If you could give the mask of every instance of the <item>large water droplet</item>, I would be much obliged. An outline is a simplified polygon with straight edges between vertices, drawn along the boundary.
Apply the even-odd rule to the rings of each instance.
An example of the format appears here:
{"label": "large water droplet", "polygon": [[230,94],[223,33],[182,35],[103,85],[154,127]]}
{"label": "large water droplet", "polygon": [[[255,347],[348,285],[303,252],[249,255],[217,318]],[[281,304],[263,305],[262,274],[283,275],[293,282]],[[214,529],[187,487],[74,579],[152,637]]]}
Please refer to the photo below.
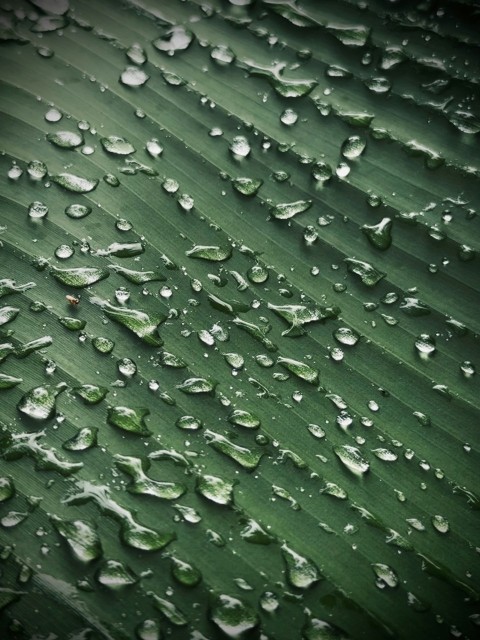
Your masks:
{"label": "large water droplet", "polygon": [[95,179],[83,178],[74,174],[64,172],[50,177],[51,180],[66,190],[77,193],[87,193],[93,191],[98,186],[99,180]]}
{"label": "large water droplet", "polygon": [[354,329],[347,327],[338,327],[333,333],[334,338],[341,344],[347,346],[355,346],[359,340],[360,336]]}
{"label": "large water droplet", "polygon": [[270,210],[271,215],[275,218],[283,220],[292,218],[298,214],[306,211],[312,206],[313,200],[298,200],[298,201],[287,203],[281,203],[274,206]]}
{"label": "large water droplet", "polygon": [[334,452],[347,469],[356,475],[362,476],[369,471],[369,464],[363,457],[359,449],[350,445],[336,445],[332,448]]}
{"label": "large water droplet", "polygon": [[49,273],[58,281],[62,283],[63,285],[74,288],[82,288],[87,287],[109,276],[109,272],[106,268],[90,267],[66,268],[60,268],[52,266]]}
{"label": "large water droplet", "polygon": [[210,618],[221,630],[228,638],[240,638],[243,634],[257,626],[259,622],[258,616],[252,607],[241,600],[232,596],[225,594],[221,594],[215,598],[210,611]]}
{"label": "large water droplet", "polygon": [[138,580],[131,569],[119,561],[115,560],[107,560],[98,570],[96,573],[96,580],[102,585],[114,590],[123,588],[130,585],[135,584]]}
{"label": "large water droplet", "polygon": [[380,280],[386,276],[386,274],[378,270],[370,263],[352,258],[347,258],[343,260],[347,265],[348,271],[349,271],[359,276],[363,284],[370,287],[375,286]]}
{"label": "large water droplet", "polygon": [[234,157],[239,158],[244,158],[248,156],[251,150],[249,142],[247,138],[243,136],[235,136],[232,141],[229,148]]}
{"label": "large water droplet", "polygon": [[235,189],[237,191],[243,195],[248,196],[252,196],[256,195],[263,183],[264,180],[245,177],[239,177],[232,179],[232,185]]}
{"label": "large water droplet", "polygon": [[127,66],[121,74],[120,77],[120,82],[124,85],[130,87],[138,87],[142,86],[149,80],[150,76],[144,71],[138,67],[134,66]]}
{"label": "large water droplet", "polygon": [[132,144],[122,137],[113,135],[106,137],[102,137],[100,141],[104,149],[110,154],[123,156],[128,155],[133,153],[136,151],[134,146]]}
{"label": "large water droplet", "polygon": [[147,436],[151,435],[151,431],[145,425],[144,419],[150,412],[148,408],[139,407],[135,408],[132,408],[124,406],[117,406],[108,408],[107,419],[108,423],[123,430],[136,434],[136,435]]}
{"label": "large water droplet", "polygon": [[82,134],[78,132],[72,131],[60,131],[53,133],[48,133],[46,137],[48,141],[57,146],[61,148],[69,149],[73,149],[83,144],[84,142],[84,138]]}
{"label": "large water droplet", "polygon": [[45,385],[33,388],[25,393],[17,404],[17,409],[25,415],[32,419],[42,421],[53,417],[56,412],[56,399],[59,394],[67,388],[67,384],[63,382],[55,386],[49,385]]}
{"label": "large water droplet", "polygon": [[192,564],[182,560],[175,556],[171,556],[172,568],[172,576],[182,585],[188,587],[193,587],[199,584],[202,579],[202,575],[198,568]]}
{"label": "large water droplet", "polygon": [[197,477],[196,488],[197,492],[215,504],[225,505],[229,505],[233,504],[233,493],[234,483],[212,475],[201,475]]}
{"label": "large water droplet", "polygon": [[231,254],[231,247],[222,247],[214,245],[196,245],[184,253],[189,257],[214,262],[224,261],[230,258]]}
{"label": "large water droplet", "polygon": [[210,54],[211,58],[220,66],[227,66],[231,64],[235,59],[235,54],[231,48],[225,45],[217,45],[212,48]]}
{"label": "large water droplet", "polygon": [[371,245],[381,250],[385,250],[390,247],[392,240],[391,232],[392,226],[392,220],[386,216],[380,222],[375,225],[363,225],[361,228],[363,232],[367,237]]}
{"label": "large water droplet", "polygon": [[185,50],[190,46],[193,41],[194,37],[193,33],[182,26],[175,25],[152,43],[155,48],[170,55],[174,55],[175,52]]}
{"label": "large water droplet", "polygon": [[366,140],[357,135],[353,135],[346,139],[342,145],[341,152],[343,156],[348,159],[356,159],[362,154],[365,149],[366,145]]}
{"label": "large water droplet", "polygon": [[322,578],[317,567],[313,561],[299,554],[285,543],[283,543],[281,549],[286,564],[287,578],[291,585],[300,589],[307,589]]}
{"label": "large water droplet", "polygon": [[93,561],[99,558],[102,554],[102,548],[99,536],[94,525],[85,520],[64,520],[54,515],[49,518],[56,530],[67,543],[75,558],[85,563]]}

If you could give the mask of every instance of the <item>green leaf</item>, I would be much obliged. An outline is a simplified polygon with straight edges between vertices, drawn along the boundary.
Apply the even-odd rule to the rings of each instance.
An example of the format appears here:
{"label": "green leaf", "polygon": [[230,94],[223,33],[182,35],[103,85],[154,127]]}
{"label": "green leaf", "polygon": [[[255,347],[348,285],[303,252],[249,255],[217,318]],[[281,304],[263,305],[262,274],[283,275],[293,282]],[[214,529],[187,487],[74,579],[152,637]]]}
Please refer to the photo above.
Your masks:
{"label": "green leaf", "polygon": [[0,498],[0,638],[88,638],[92,640],[266,638],[277,640],[474,638],[478,624],[479,402],[478,256],[480,77],[478,9],[468,0],[399,3],[298,0],[101,0],[18,0],[0,8],[0,139]]}

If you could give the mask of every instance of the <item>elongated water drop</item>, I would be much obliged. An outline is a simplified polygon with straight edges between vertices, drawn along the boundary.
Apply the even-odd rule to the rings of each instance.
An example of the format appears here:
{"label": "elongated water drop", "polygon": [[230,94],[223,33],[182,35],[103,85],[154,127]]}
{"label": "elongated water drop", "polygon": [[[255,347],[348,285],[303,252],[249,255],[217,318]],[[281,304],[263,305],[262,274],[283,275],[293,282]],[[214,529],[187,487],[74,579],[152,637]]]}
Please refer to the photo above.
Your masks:
{"label": "elongated water drop", "polygon": [[214,262],[224,261],[230,258],[231,254],[231,247],[222,247],[214,245],[209,246],[207,245],[196,245],[184,253],[189,257]]}
{"label": "elongated water drop", "polygon": [[363,457],[359,449],[350,445],[334,445],[333,450],[339,459],[347,469],[356,475],[363,476],[369,469],[369,464]]}
{"label": "elongated water drop", "polygon": [[297,361],[289,358],[279,357],[276,362],[284,367],[289,371],[299,378],[311,384],[317,384],[319,377],[318,371],[314,368],[307,364],[300,361]]}
{"label": "elongated water drop", "polygon": [[365,149],[366,145],[366,140],[357,135],[348,137],[342,145],[341,152],[343,156],[348,159],[356,159],[362,154]]}
{"label": "elongated water drop", "polygon": [[106,316],[122,325],[148,344],[155,346],[160,346],[164,343],[158,334],[158,327],[166,318],[166,316],[158,313],[154,314],[149,314],[141,310],[131,309],[123,307],[117,307],[102,299],[94,297],[89,301],[101,307]]}
{"label": "elongated water drop", "polygon": [[63,443],[62,447],[67,450],[72,451],[83,451],[89,449],[97,444],[97,440],[98,428],[94,427],[82,427],[72,437]]}
{"label": "elongated water drop", "polygon": [[144,419],[150,412],[148,408],[138,407],[134,408],[123,406],[117,406],[108,408],[107,419],[108,423],[120,429],[142,436],[150,436],[151,432],[145,425]]}
{"label": "elongated water drop", "polygon": [[115,155],[124,156],[129,155],[135,152],[135,148],[132,144],[122,137],[113,135],[106,137],[102,137],[100,141],[104,149],[109,153]]}
{"label": "elongated water drop", "polygon": [[50,269],[50,274],[59,282],[66,286],[74,288],[82,288],[87,287],[109,276],[109,272],[106,268],[90,267],[66,268],[60,268],[53,266]]}
{"label": "elongated water drop", "polygon": [[256,468],[264,454],[258,450],[254,450],[235,444],[224,436],[220,434],[207,429],[205,430],[204,435],[207,441],[212,447],[238,463],[242,467],[249,470]]}
{"label": "elongated water drop", "polygon": [[233,502],[233,493],[234,483],[212,475],[201,475],[197,477],[196,488],[197,492],[212,502],[221,505],[231,505]]}
{"label": "elongated water drop", "polygon": [[254,414],[248,411],[240,409],[236,409],[229,415],[228,420],[229,422],[235,425],[244,427],[250,429],[257,429],[261,423],[259,418]]}
{"label": "elongated water drop", "polygon": [[236,191],[246,196],[253,196],[257,194],[259,190],[263,183],[264,180],[245,177],[238,177],[233,179],[232,180],[232,185]]}
{"label": "elongated water drop", "polygon": [[307,589],[320,580],[321,576],[317,567],[313,561],[299,554],[284,542],[281,547],[286,566],[287,576],[288,580],[292,586],[301,589]]}
{"label": "elongated water drop", "polygon": [[115,560],[107,560],[98,570],[96,573],[96,580],[102,585],[114,590],[117,590],[136,583],[138,580],[131,569],[123,564],[122,562]]}
{"label": "elongated water drop", "polygon": [[73,149],[83,144],[84,140],[82,133],[71,131],[59,131],[54,133],[50,133],[46,135],[47,140],[56,146],[67,149]]}
{"label": "elongated water drop", "polygon": [[271,208],[270,213],[274,218],[282,220],[289,219],[295,216],[308,210],[312,206],[313,202],[312,200],[300,200],[292,202],[286,203],[281,203],[276,205]]}
{"label": "elongated water drop", "polygon": [[99,181],[98,179],[84,178],[74,174],[64,172],[59,174],[50,176],[50,179],[61,187],[68,191],[79,193],[88,193],[94,190],[98,185]]}
{"label": "elongated water drop", "polygon": [[75,558],[82,562],[86,563],[91,562],[99,558],[102,554],[102,549],[101,542],[95,527],[88,521],[79,519],[73,520],[64,520],[54,515],[49,518],[56,530],[67,543]]}
{"label": "elongated water drop", "polygon": [[346,258],[344,261],[347,265],[348,270],[360,277],[361,281],[367,286],[372,287],[376,285],[380,280],[386,276],[386,273],[382,272],[377,269],[370,263],[352,258]]}
{"label": "elongated water drop", "polygon": [[175,387],[184,393],[189,394],[212,393],[214,390],[217,383],[210,379],[203,378],[197,377],[193,377],[185,380],[180,384]]}
{"label": "elongated water drop", "polygon": [[108,392],[108,389],[102,386],[91,384],[84,384],[73,389],[73,392],[83,400],[87,404],[97,404],[103,400],[106,396]]}

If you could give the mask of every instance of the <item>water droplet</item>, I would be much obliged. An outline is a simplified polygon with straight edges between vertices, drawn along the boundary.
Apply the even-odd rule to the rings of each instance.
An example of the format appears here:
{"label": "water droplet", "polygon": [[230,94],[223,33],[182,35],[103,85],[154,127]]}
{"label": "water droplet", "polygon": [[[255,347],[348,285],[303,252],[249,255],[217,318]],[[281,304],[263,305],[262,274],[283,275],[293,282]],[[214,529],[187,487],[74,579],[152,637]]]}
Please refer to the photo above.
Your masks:
{"label": "water droplet", "polygon": [[374,78],[367,79],[364,83],[368,89],[374,93],[379,94],[384,94],[391,90],[391,82],[385,77],[372,77]]}
{"label": "water droplet", "polygon": [[257,429],[261,424],[260,420],[257,416],[247,410],[236,409],[229,415],[228,420],[229,422],[235,425],[240,426],[251,429]]}
{"label": "water droplet", "polygon": [[58,147],[66,149],[73,149],[83,144],[84,142],[84,138],[82,134],[78,132],[72,131],[60,131],[56,132],[47,134],[46,139],[51,143]]}
{"label": "water droplet", "polygon": [[122,588],[136,583],[138,580],[130,568],[118,561],[114,560],[108,560],[96,571],[96,579],[102,585],[114,590]]}
{"label": "water droplet", "polygon": [[128,155],[133,153],[136,151],[134,146],[122,137],[113,135],[106,137],[102,137],[100,141],[104,149],[110,154],[123,156]]}
{"label": "water droplet", "polygon": [[175,387],[180,390],[186,394],[190,394],[212,393],[215,388],[217,383],[210,379],[199,377],[193,377],[185,380],[180,384]]}
{"label": "water droplet", "polygon": [[22,383],[24,379],[0,373],[0,390],[6,389],[10,389]]}
{"label": "water droplet", "polygon": [[6,476],[2,476],[0,479],[0,503],[2,503],[11,498],[12,498],[15,493],[15,486],[13,481],[11,477]]}
{"label": "water droplet", "polygon": [[233,179],[232,180],[232,185],[234,189],[243,195],[248,196],[252,196],[256,195],[263,183],[263,180],[259,179],[255,179],[246,177],[238,177]]}
{"label": "water droplet", "polygon": [[107,422],[113,426],[117,427],[120,429],[142,436],[150,436],[151,432],[145,424],[144,419],[150,412],[148,408],[139,407],[133,408],[122,406],[117,406],[115,407],[109,407],[107,415]]}
{"label": "water droplet", "polygon": [[436,352],[436,342],[434,337],[428,334],[424,333],[419,335],[415,341],[415,347],[419,356],[423,359],[427,359]]}
{"label": "water droplet", "polygon": [[153,158],[158,158],[163,152],[163,148],[162,146],[156,138],[153,138],[146,142],[146,149],[149,155]]}
{"label": "water droplet", "polygon": [[51,523],[62,538],[64,538],[75,558],[85,563],[93,561],[99,558],[102,554],[102,548],[99,536],[94,525],[85,520],[64,520],[54,515],[50,517]]}
{"label": "water droplet", "polygon": [[64,381],[55,386],[47,385],[32,388],[23,395],[17,405],[17,409],[26,416],[35,420],[43,421],[52,418],[56,413],[56,399],[59,394],[67,388],[67,384]]}
{"label": "water droplet", "polygon": [[43,203],[39,201],[34,201],[29,205],[28,210],[28,216],[33,219],[41,219],[47,216],[49,210],[47,206]]}
{"label": "water droplet", "polygon": [[7,175],[9,179],[15,181],[19,179],[23,174],[23,171],[20,166],[19,166],[14,162],[9,170],[8,169]]}
{"label": "water droplet", "polygon": [[89,449],[97,444],[97,438],[98,428],[94,427],[83,427],[76,432],[72,437],[63,443],[62,447],[67,450],[72,451],[83,451]]}
{"label": "water droplet", "polygon": [[375,286],[386,274],[376,269],[372,264],[352,258],[347,258],[343,260],[347,265],[348,271],[353,273],[360,277],[363,284],[370,287]]}
{"label": "water droplet", "polygon": [[290,584],[295,587],[301,589],[307,589],[322,578],[317,567],[313,561],[300,555],[284,542],[281,547],[282,553],[286,566],[287,578]]}
{"label": "water droplet", "polygon": [[280,121],[285,125],[287,126],[291,126],[295,124],[297,122],[298,118],[298,114],[292,109],[288,108],[283,111],[280,117]]}
{"label": "water droplet", "polygon": [[377,578],[377,584],[381,589],[385,586],[392,588],[398,587],[399,581],[398,577],[396,573],[389,565],[380,563],[372,563],[372,568]]}
{"label": "water droplet", "polygon": [[472,377],[476,374],[476,368],[474,364],[470,361],[468,360],[464,360],[460,365],[460,369],[464,377],[468,379]]}
{"label": "water droplet", "polygon": [[161,36],[152,43],[155,48],[170,55],[174,55],[178,51],[182,51],[187,49],[193,41],[194,37],[193,33],[184,27],[179,25],[176,25],[169,29]]}
{"label": "water droplet", "polygon": [[342,156],[348,159],[355,159],[359,157],[364,151],[366,146],[366,140],[358,135],[354,135],[347,138],[343,143],[341,149]]}
{"label": "water droplet", "polygon": [[66,286],[74,288],[82,288],[87,287],[109,276],[108,269],[93,267],[65,268],[65,269],[52,266],[49,273],[59,282]]}
{"label": "water droplet", "polygon": [[363,457],[359,449],[350,445],[337,445],[332,448],[334,452],[347,469],[356,475],[363,476],[369,469],[369,464]]}
{"label": "water droplet", "polygon": [[120,82],[124,85],[130,87],[138,87],[142,86],[149,80],[150,76],[143,70],[136,66],[127,66],[121,74],[120,77]]}
{"label": "water droplet", "polygon": [[125,327],[133,333],[143,341],[154,346],[161,346],[163,342],[158,334],[158,325],[166,319],[166,316],[159,314],[148,314],[144,311],[133,309],[129,309],[112,305],[106,301],[96,297],[92,297],[89,301],[101,307],[106,316]]}
{"label": "water droplet", "polygon": [[106,396],[108,392],[108,389],[104,387],[92,384],[85,384],[78,387],[73,388],[73,392],[83,400],[86,404],[90,404],[92,405],[97,404],[103,400]]}
{"label": "water droplet", "polygon": [[235,353],[226,353],[223,354],[226,361],[232,369],[236,370],[240,369],[244,366],[244,362],[245,362],[244,358],[241,354]]}
{"label": "water droplet", "polygon": [[371,245],[381,250],[385,250],[390,247],[392,240],[391,234],[392,224],[392,220],[386,216],[380,222],[375,225],[363,225],[361,228],[363,232],[367,237]]}
{"label": "water droplet", "polygon": [[254,628],[259,624],[259,619],[257,614],[252,607],[241,600],[232,596],[225,594],[221,594],[215,598],[210,611],[210,617],[213,623],[217,625],[226,636],[230,638],[239,638],[245,633]]}
{"label": "water droplet", "polygon": [[44,117],[46,121],[51,123],[55,123],[61,120],[63,116],[63,115],[57,108],[53,107],[52,107],[47,110],[47,111],[44,116]]}
{"label": "water droplet", "polygon": [[194,205],[194,200],[192,196],[184,193],[184,194],[179,195],[178,199],[177,201],[180,207],[185,211],[190,211],[193,209]]}
{"label": "water droplet", "polygon": [[154,480],[148,477],[145,472],[150,467],[150,460],[144,461],[140,458],[131,456],[125,456],[118,454],[114,455],[115,464],[120,470],[132,477],[132,482],[128,485],[127,490],[133,494],[146,495],[167,500],[175,500],[185,493],[186,488],[182,483],[160,481]]}
{"label": "water droplet", "polygon": [[160,625],[157,620],[145,619],[135,628],[136,637],[138,637],[138,640],[161,640],[162,637]]}
{"label": "water droplet", "polygon": [[277,204],[270,209],[270,212],[273,217],[277,219],[284,220],[289,219],[295,216],[308,210],[312,206],[313,202],[312,200],[299,200],[294,202]]}
{"label": "water droplet", "polygon": [[218,65],[223,66],[227,66],[231,64],[235,59],[235,55],[231,48],[225,45],[218,45],[211,48],[210,56]]}
{"label": "water droplet", "polygon": [[202,421],[196,417],[188,415],[181,416],[183,417],[178,418],[175,424],[179,428],[183,430],[193,430],[191,431],[199,430],[202,426]]}
{"label": "water droplet", "polygon": [[101,337],[93,337],[92,344],[97,351],[103,354],[110,354],[113,349],[115,345],[114,341],[108,338],[99,336]]}
{"label": "water droplet", "polygon": [[82,177],[69,173],[60,173],[60,174],[51,176],[50,179],[61,187],[68,191],[79,193],[87,193],[93,191],[98,186],[99,180],[95,179],[82,178]]}
{"label": "water droplet", "polygon": [[338,327],[333,333],[334,338],[341,344],[347,346],[352,346],[356,345],[360,337],[360,336],[356,331],[351,328],[347,327]]}
{"label": "water droplet", "polygon": [[172,568],[172,576],[182,585],[188,587],[194,587],[200,583],[202,579],[202,575],[198,568],[192,564],[182,560],[175,556],[171,556]]}
{"label": "water droplet", "polygon": [[342,630],[338,627],[325,621],[315,618],[309,618],[303,629],[303,637],[307,640],[350,640],[350,637]]}
{"label": "water droplet", "polygon": [[92,208],[86,205],[78,204],[72,204],[65,207],[65,212],[67,216],[73,219],[81,219],[87,216],[92,212]]}
{"label": "water droplet", "polygon": [[222,453],[236,462],[246,469],[253,469],[257,467],[263,455],[263,452],[246,448],[236,444],[229,440],[224,436],[210,430],[205,430],[204,434],[207,441],[212,447]]}
{"label": "water droplet", "polygon": [[449,528],[449,523],[448,521],[444,516],[440,515],[434,515],[431,520],[432,522],[433,527],[440,533],[444,534],[448,532],[450,527]]}
{"label": "water droplet", "polygon": [[253,283],[257,284],[261,284],[267,281],[268,277],[269,277],[269,273],[265,266],[258,263],[253,265],[248,269],[247,274],[248,279]]}
{"label": "water droplet", "polygon": [[233,490],[235,482],[227,481],[219,477],[211,475],[197,475],[196,488],[197,492],[215,504],[225,505],[229,505],[233,504]]}
{"label": "water droplet", "polygon": [[345,162],[340,162],[337,167],[335,171],[336,175],[340,178],[344,178],[348,176],[351,170],[350,166]]}
{"label": "water droplet", "polygon": [[234,157],[239,158],[243,158],[247,157],[250,153],[251,149],[250,145],[246,137],[242,136],[235,136],[232,141],[229,148]]}
{"label": "water droplet", "polygon": [[37,181],[42,180],[47,174],[48,170],[46,165],[44,162],[37,160],[31,160],[27,166],[27,172],[29,176],[32,180]]}
{"label": "water droplet", "polygon": [[277,360],[277,364],[279,364],[286,368],[289,371],[301,379],[312,384],[318,383],[319,374],[317,370],[309,365],[300,361],[297,361],[289,358],[279,357]]}
{"label": "water droplet", "polygon": [[311,423],[312,424],[308,424],[308,431],[316,438],[320,439],[324,438],[326,434],[324,429],[319,425]]}
{"label": "water droplet", "polygon": [[185,252],[188,257],[216,262],[220,261],[224,261],[230,258],[231,254],[231,247],[222,247],[214,245],[195,245],[191,249]]}
{"label": "water droplet", "polygon": [[396,461],[398,459],[398,455],[394,452],[388,449],[384,448],[376,448],[378,449],[373,449],[372,452],[378,458],[383,461],[392,462]]}

